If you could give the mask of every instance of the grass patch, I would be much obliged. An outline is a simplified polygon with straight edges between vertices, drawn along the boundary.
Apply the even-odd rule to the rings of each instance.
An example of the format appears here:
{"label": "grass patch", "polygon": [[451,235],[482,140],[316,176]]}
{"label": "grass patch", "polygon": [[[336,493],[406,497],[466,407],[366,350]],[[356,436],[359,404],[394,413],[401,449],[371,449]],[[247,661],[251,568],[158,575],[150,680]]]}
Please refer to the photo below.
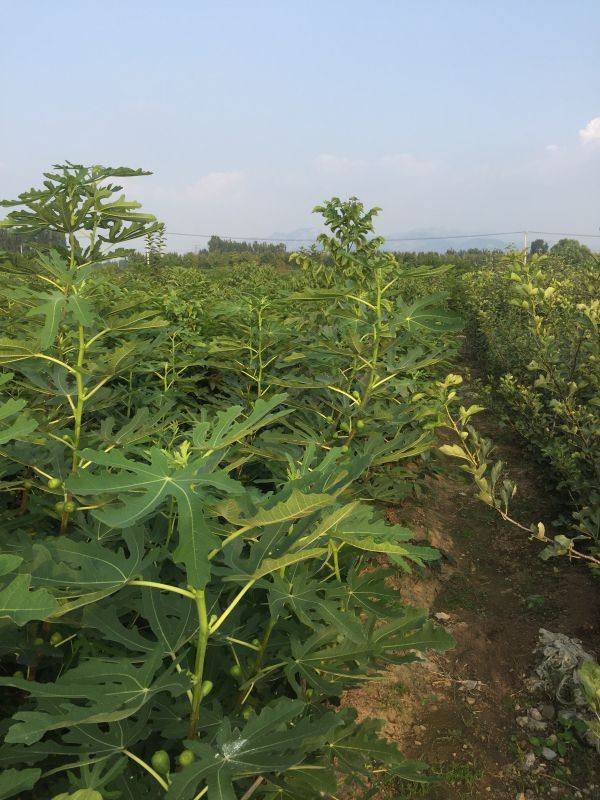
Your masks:
{"label": "grass patch", "polygon": [[470,763],[453,764],[447,771],[442,771],[440,775],[441,780],[433,784],[412,784],[405,782],[395,782],[394,787],[395,794],[389,793],[390,800],[416,800],[420,798],[430,800],[440,800],[447,797],[447,791],[449,787],[459,790],[460,794],[454,795],[462,800],[470,800],[475,797],[473,793],[475,786],[483,776],[483,769],[476,764]]}

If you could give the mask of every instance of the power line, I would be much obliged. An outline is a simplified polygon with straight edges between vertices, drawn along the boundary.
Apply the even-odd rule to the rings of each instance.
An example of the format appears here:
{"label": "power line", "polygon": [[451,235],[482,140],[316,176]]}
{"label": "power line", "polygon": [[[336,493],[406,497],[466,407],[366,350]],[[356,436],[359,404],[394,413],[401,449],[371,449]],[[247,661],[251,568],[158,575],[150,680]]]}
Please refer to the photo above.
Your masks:
{"label": "power line", "polygon": [[531,233],[550,236],[559,236],[566,237],[568,236],[578,238],[600,238],[600,234],[591,234],[573,233],[555,232],[533,231],[528,231]]}
{"label": "power line", "polygon": [[[234,236],[218,234],[198,234],[166,231],[168,235],[193,237],[202,238],[210,238],[213,236],[226,240],[258,241],[263,242],[267,241],[280,242],[311,242],[315,240],[315,237],[298,238],[274,237],[242,236]],[[511,231],[509,232],[470,234],[463,234],[409,237],[384,237],[387,242],[394,241],[419,241],[472,238],[498,236],[517,235],[523,235],[525,231]]]}
{"label": "power line", "polygon": [[432,236],[404,237],[398,237],[386,238],[386,241],[419,241],[440,240],[453,239],[476,238],[480,238],[496,236],[522,235],[526,232],[523,231],[512,231],[508,232],[491,233],[469,234],[440,235]]}
{"label": "power line", "polygon": [[555,232],[547,232],[532,230],[522,230],[516,231],[492,233],[460,234],[442,236],[390,238],[386,238],[386,241],[417,241],[438,240],[453,239],[480,238],[496,236],[521,235],[530,234],[538,234],[550,236],[569,236],[583,238],[600,238],[600,234],[563,233]]}
{"label": "power line", "polygon": [[306,242],[313,241],[315,237],[309,237],[300,239],[296,238],[283,238],[269,237],[247,236],[236,236],[217,234],[201,234],[166,231],[166,235],[191,237],[200,238],[210,238],[214,237],[226,240],[257,241],[263,242],[265,241],[282,242]]}
{"label": "power line", "polygon": [[[523,235],[528,233],[549,236],[584,238],[600,238],[600,234],[564,232],[552,232],[532,230],[518,230],[518,231],[483,233],[438,235],[432,236],[398,237],[384,237],[386,242],[408,242],[463,239]],[[209,239],[214,236],[223,240],[238,241],[269,242],[285,243],[289,242],[302,243],[315,241],[315,237],[298,238],[276,237],[242,236],[166,231],[167,235]]]}

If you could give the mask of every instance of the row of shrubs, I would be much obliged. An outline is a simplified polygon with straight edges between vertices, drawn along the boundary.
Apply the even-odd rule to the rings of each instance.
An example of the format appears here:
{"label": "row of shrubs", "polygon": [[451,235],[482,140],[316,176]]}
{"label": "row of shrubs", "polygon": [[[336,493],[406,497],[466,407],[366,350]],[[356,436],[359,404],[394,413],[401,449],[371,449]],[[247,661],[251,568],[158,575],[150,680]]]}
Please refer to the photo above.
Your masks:
{"label": "row of shrubs", "polygon": [[[600,368],[598,277],[599,259],[589,249],[574,242],[565,241],[548,252],[536,247],[533,252],[513,252],[501,258],[486,259],[480,268],[465,271],[458,282],[459,298],[469,321],[469,345],[475,358],[484,369],[490,385],[492,401],[502,420],[523,438],[548,466],[551,479],[572,512],[570,540],[577,539],[588,551],[597,554],[600,544]],[[566,520],[560,520],[561,530]]]}

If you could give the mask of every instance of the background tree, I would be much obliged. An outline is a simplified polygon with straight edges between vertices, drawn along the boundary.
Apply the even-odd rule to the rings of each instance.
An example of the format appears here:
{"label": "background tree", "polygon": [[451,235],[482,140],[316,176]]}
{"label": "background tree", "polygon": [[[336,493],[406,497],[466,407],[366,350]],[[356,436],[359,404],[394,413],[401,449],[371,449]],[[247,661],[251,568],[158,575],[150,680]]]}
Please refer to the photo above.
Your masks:
{"label": "background tree", "polygon": [[547,253],[549,249],[548,243],[542,239],[536,239],[532,241],[530,248],[530,255],[538,254],[543,255]]}
{"label": "background tree", "polygon": [[556,243],[550,250],[551,254],[559,257],[568,262],[574,266],[582,266],[593,262],[594,256],[590,248],[574,239],[564,238]]}

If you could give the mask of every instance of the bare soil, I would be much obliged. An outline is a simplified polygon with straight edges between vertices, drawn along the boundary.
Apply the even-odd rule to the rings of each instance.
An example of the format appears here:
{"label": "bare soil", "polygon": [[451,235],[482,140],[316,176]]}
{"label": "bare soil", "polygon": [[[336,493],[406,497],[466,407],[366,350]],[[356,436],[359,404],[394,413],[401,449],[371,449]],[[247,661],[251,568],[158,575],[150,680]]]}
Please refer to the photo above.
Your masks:
{"label": "bare soil", "polygon": [[[562,559],[544,562],[539,558],[540,546],[471,496],[469,485],[458,475],[433,479],[428,497],[389,511],[391,518],[412,528],[417,538],[428,540],[444,554],[440,567],[399,581],[398,590],[409,603],[443,614],[443,623],[456,640],[456,648],[444,654],[431,654],[428,662],[392,668],[384,679],[346,694],[344,703],[357,709],[360,717],[375,717],[385,720],[384,732],[408,757],[425,761],[445,779],[438,784],[423,786],[403,782],[379,787],[378,799],[466,800],[484,798],[496,800],[529,800],[533,798],[600,798],[600,755],[578,744],[569,745],[566,754],[551,764],[538,756],[534,770],[523,770],[523,756],[533,749],[529,737],[516,723],[516,717],[535,703],[525,686],[536,660],[534,654],[540,627],[581,639],[587,651],[600,655],[600,581],[585,567]],[[496,430],[493,419],[483,423],[492,429],[492,437],[519,488],[515,510],[519,520],[550,522],[560,511],[539,467],[526,457],[520,445]]]}

